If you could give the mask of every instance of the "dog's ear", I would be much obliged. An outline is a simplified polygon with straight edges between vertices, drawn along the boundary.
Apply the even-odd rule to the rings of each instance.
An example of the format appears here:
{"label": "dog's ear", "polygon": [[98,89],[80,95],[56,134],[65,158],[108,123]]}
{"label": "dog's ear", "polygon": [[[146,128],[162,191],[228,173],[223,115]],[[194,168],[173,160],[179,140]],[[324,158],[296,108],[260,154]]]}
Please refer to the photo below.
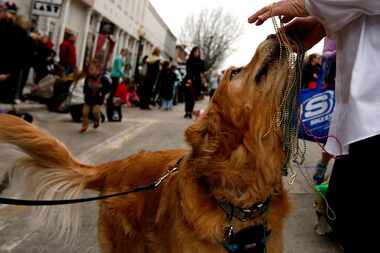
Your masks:
{"label": "dog's ear", "polygon": [[210,104],[210,106],[203,116],[200,118],[192,125],[186,130],[185,135],[187,143],[190,144],[195,153],[201,149],[206,149],[210,150],[216,140],[218,140],[218,136],[220,133],[221,123],[220,116],[215,109],[214,104]]}
{"label": "dog's ear", "polygon": [[186,140],[188,144],[195,148],[199,147],[204,141],[205,136],[207,135],[208,125],[208,119],[207,115],[205,115],[199,119],[186,130],[185,133]]}

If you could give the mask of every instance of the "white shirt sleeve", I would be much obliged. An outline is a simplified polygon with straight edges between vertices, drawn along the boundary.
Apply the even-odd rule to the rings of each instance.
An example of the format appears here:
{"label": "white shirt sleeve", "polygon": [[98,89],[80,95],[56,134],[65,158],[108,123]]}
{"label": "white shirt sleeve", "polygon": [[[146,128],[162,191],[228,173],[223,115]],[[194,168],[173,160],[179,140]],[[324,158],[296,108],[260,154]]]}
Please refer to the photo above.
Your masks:
{"label": "white shirt sleeve", "polygon": [[322,23],[329,32],[335,33],[339,31],[352,21],[358,18],[363,15],[368,15],[368,16],[380,14],[380,0],[305,0],[305,5],[308,12],[313,16],[317,17]]}

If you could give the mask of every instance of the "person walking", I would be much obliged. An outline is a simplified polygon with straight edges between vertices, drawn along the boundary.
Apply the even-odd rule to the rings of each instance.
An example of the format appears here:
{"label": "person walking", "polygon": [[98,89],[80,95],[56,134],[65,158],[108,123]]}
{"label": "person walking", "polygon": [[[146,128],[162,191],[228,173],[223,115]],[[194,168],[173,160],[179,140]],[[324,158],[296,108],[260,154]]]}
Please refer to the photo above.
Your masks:
{"label": "person walking", "polygon": [[197,100],[201,97],[202,87],[203,87],[202,83],[203,75],[205,71],[204,61],[202,60],[201,56],[201,52],[200,48],[197,46],[192,49],[189,57],[187,61],[186,66],[187,78],[192,80],[192,86],[194,90],[195,99]]}
{"label": "person walking", "polygon": [[378,180],[378,149],[380,145],[380,91],[378,87],[380,79],[380,0],[365,0],[361,1],[353,0],[289,0],[275,3],[260,10],[250,17],[248,21],[259,26],[272,16],[279,16],[287,24],[284,28],[288,35],[292,36],[296,35],[303,43],[306,49],[310,48],[322,39],[327,34],[336,39],[337,45],[336,51],[337,63],[336,82],[335,86],[336,96],[336,104],[329,133],[338,139],[339,143],[333,138],[328,138],[325,149],[337,157],[330,180],[327,196],[330,206],[335,213],[336,219],[330,222],[334,231],[338,236],[346,252],[375,252],[377,247],[373,224],[378,220],[379,209],[377,204]]}
{"label": "person walking", "polygon": [[161,52],[159,48],[154,48],[151,55],[147,58],[146,63],[146,73],[143,84],[142,89],[142,93],[140,96],[141,99],[140,108],[144,110],[150,110],[150,105],[152,101],[153,89],[156,85],[158,80],[158,75],[160,71],[160,54]]}
{"label": "person walking", "polygon": [[67,75],[77,72],[77,53],[75,45],[76,39],[76,38],[75,34],[71,31],[67,30],[65,33],[64,41],[61,43],[59,51],[60,64],[64,67],[66,76]]}
{"label": "person walking", "polygon": [[106,84],[101,81],[105,79],[103,79],[101,73],[101,67],[99,63],[95,60],[90,63],[88,68],[87,75],[85,80],[84,89],[85,103],[83,107],[82,126],[80,132],[82,133],[87,131],[89,122],[89,114],[91,111],[94,118],[94,127],[95,129],[99,127],[101,118],[101,106],[103,105],[105,97],[109,89]]}
{"label": "person walking", "polygon": [[201,93],[202,81],[202,75],[204,71],[204,63],[201,57],[201,52],[199,47],[194,47],[191,52],[186,64],[186,76],[184,80],[184,85],[185,107],[185,113],[184,117],[191,119],[196,100],[200,97]]}

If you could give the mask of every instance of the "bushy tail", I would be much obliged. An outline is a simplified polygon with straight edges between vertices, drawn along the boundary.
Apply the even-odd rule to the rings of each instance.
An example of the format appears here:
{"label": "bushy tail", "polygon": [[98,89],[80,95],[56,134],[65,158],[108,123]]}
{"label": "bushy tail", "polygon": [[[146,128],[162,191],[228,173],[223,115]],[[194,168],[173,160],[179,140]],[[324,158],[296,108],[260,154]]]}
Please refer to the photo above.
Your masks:
{"label": "bushy tail", "polygon": [[[10,192],[17,193],[18,198],[51,200],[58,199],[67,199],[80,198],[83,191],[89,183],[99,179],[100,173],[100,168],[83,165],[74,159],[63,143],[43,131],[36,128],[32,125],[19,118],[8,115],[0,115],[0,143],[6,143],[14,145],[20,149],[27,157],[16,161],[13,167],[8,171]],[[36,208],[32,213],[34,226],[46,225],[49,233],[60,239],[64,239],[71,242],[80,227],[80,220],[79,205],[67,205],[54,208],[50,207],[42,207]]]}

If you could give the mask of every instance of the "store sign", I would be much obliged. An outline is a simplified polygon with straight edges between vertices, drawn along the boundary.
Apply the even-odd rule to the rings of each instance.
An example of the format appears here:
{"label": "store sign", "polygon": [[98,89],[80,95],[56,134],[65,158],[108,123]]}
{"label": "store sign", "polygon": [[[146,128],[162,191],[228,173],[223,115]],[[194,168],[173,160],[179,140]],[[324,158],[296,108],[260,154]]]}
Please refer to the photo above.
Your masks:
{"label": "store sign", "polygon": [[32,15],[45,16],[58,18],[61,15],[62,7],[63,0],[34,0],[33,3]]}

